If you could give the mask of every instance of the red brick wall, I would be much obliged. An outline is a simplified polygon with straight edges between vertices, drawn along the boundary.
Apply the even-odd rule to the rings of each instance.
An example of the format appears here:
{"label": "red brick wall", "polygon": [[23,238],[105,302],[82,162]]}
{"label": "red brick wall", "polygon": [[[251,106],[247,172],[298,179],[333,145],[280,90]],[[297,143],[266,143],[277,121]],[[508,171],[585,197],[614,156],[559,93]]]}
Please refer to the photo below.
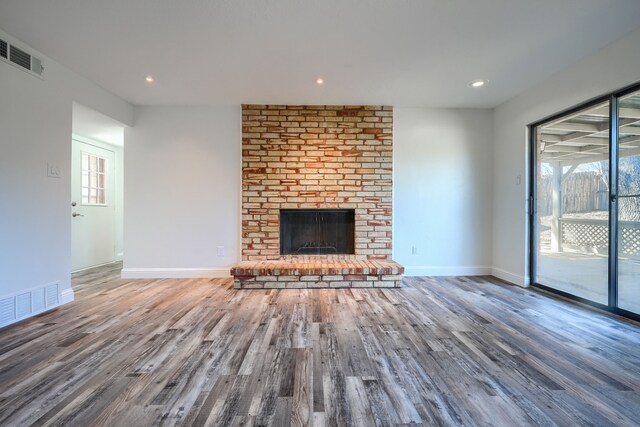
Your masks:
{"label": "red brick wall", "polygon": [[316,106],[242,105],[242,146],[242,260],[279,259],[279,209],[284,208],[355,208],[356,222],[356,256],[341,256],[346,259],[391,259],[392,225],[392,151],[393,108],[388,106]]}

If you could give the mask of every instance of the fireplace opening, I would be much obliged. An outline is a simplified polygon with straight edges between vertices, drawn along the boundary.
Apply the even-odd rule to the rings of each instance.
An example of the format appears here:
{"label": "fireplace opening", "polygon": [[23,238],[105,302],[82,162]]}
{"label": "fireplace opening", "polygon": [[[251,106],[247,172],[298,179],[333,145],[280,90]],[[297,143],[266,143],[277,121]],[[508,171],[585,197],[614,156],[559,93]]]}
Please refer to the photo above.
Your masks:
{"label": "fireplace opening", "polygon": [[280,209],[280,255],[317,255],[340,254],[355,254],[355,209]]}

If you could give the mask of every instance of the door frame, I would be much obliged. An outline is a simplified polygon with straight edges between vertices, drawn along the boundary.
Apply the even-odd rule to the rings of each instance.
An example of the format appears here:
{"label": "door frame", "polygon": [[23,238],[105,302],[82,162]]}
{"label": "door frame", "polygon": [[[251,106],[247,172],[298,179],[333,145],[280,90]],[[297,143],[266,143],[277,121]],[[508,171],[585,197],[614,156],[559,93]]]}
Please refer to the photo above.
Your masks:
{"label": "door frame", "polygon": [[[640,81],[607,94],[595,97],[585,102],[559,112],[527,125],[527,133],[529,140],[528,212],[527,217],[529,235],[528,254],[529,268],[528,275],[531,286],[605,311],[640,321],[640,314],[621,309],[617,306],[618,302],[618,174],[619,160],[618,127],[619,123],[618,112],[618,99],[634,92],[640,91]],[[610,185],[609,198],[609,238],[608,261],[608,304],[601,304],[536,282],[537,252],[537,240],[535,216],[537,211],[537,155],[536,132],[537,128],[547,123],[608,101],[610,115],[609,138],[609,181]]]}

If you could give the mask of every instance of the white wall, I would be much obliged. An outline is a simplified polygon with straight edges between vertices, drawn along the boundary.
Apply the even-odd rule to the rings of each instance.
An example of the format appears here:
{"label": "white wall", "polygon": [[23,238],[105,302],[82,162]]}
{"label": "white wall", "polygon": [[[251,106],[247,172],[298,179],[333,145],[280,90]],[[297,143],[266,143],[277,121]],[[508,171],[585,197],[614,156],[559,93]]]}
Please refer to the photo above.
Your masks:
{"label": "white wall", "polygon": [[[28,50],[45,61],[44,79],[39,79],[7,63],[0,62],[0,195],[0,286],[0,299],[55,282],[59,283],[64,303],[74,298],[70,288],[71,253],[70,236],[70,175],[72,127],[72,102],[77,101],[125,124],[132,123],[132,107],[127,103],[14,39],[0,30],[2,38]],[[47,178],[47,163],[57,166],[61,173],[61,178]]]}
{"label": "white wall", "polygon": [[[492,149],[492,110],[466,109],[428,109],[394,108],[394,195],[393,228],[393,258],[405,266],[407,275],[444,275],[489,274],[491,269]],[[412,247],[416,248],[417,254],[412,254]]]}
{"label": "white wall", "polygon": [[[526,91],[495,109],[494,122],[493,229],[493,275],[520,285],[527,285],[527,247],[528,243],[526,215],[527,188],[525,182],[528,171],[527,157],[526,125],[598,96],[630,84],[640,81],[640,31],[636,31],[601,50],[592,56],[566,69],[540,84]],[[516,179],[522,177],[521,183]]]}
{"label": "white wall", "polygon": [[[239,260],[241,169],[241,113],[239,107],[137,107],[134,127],[125,130],[125,254],[123,278],[227,276],[229,267]],[[408,272],[414,274],[488,274],[491,269],[491,208],[492,116],[489,110],[395,109],[394,134],[394,258],[409,267]],[[217,246],[225,246],[225,257],[217,257]],[[418,255],[412,255],[411,246],[418,247]]]}
{"label": "white wall", "polygon": [[[123,277],[189,277],[228,276],[230,266],[239,260],[241,172],[241,117],[240,106],[232,107],[137,107],[135,114],[135,127],[125,129],[125,229]],[[224,246],[224,257],[217,256],[217,246]]]}

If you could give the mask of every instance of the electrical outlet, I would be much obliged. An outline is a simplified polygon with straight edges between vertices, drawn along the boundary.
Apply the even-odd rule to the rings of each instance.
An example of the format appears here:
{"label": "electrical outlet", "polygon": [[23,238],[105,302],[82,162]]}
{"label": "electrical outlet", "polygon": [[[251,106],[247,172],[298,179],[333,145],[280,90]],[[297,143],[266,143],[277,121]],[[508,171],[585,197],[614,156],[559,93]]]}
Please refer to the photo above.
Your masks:
{"label": "electrical outlet", "polygon": [[224,246],[217,246],[217,257],[224,257]]}
{"label": "electrical outlet", "polygon": [[47,166],[47,176],[51,178],[61,178],[60,168],[58,166],[48,163]]}
{"label": "electrical outlet", "polygon": [[516,177],[516,185],[521,185],[522,179],[521,175],[519,173]]}
{"label": "electrical outlet", "polygon": [[418,247],[412,246],[411,253],[412,251],[412,255],[417,255],[417,248]]}

